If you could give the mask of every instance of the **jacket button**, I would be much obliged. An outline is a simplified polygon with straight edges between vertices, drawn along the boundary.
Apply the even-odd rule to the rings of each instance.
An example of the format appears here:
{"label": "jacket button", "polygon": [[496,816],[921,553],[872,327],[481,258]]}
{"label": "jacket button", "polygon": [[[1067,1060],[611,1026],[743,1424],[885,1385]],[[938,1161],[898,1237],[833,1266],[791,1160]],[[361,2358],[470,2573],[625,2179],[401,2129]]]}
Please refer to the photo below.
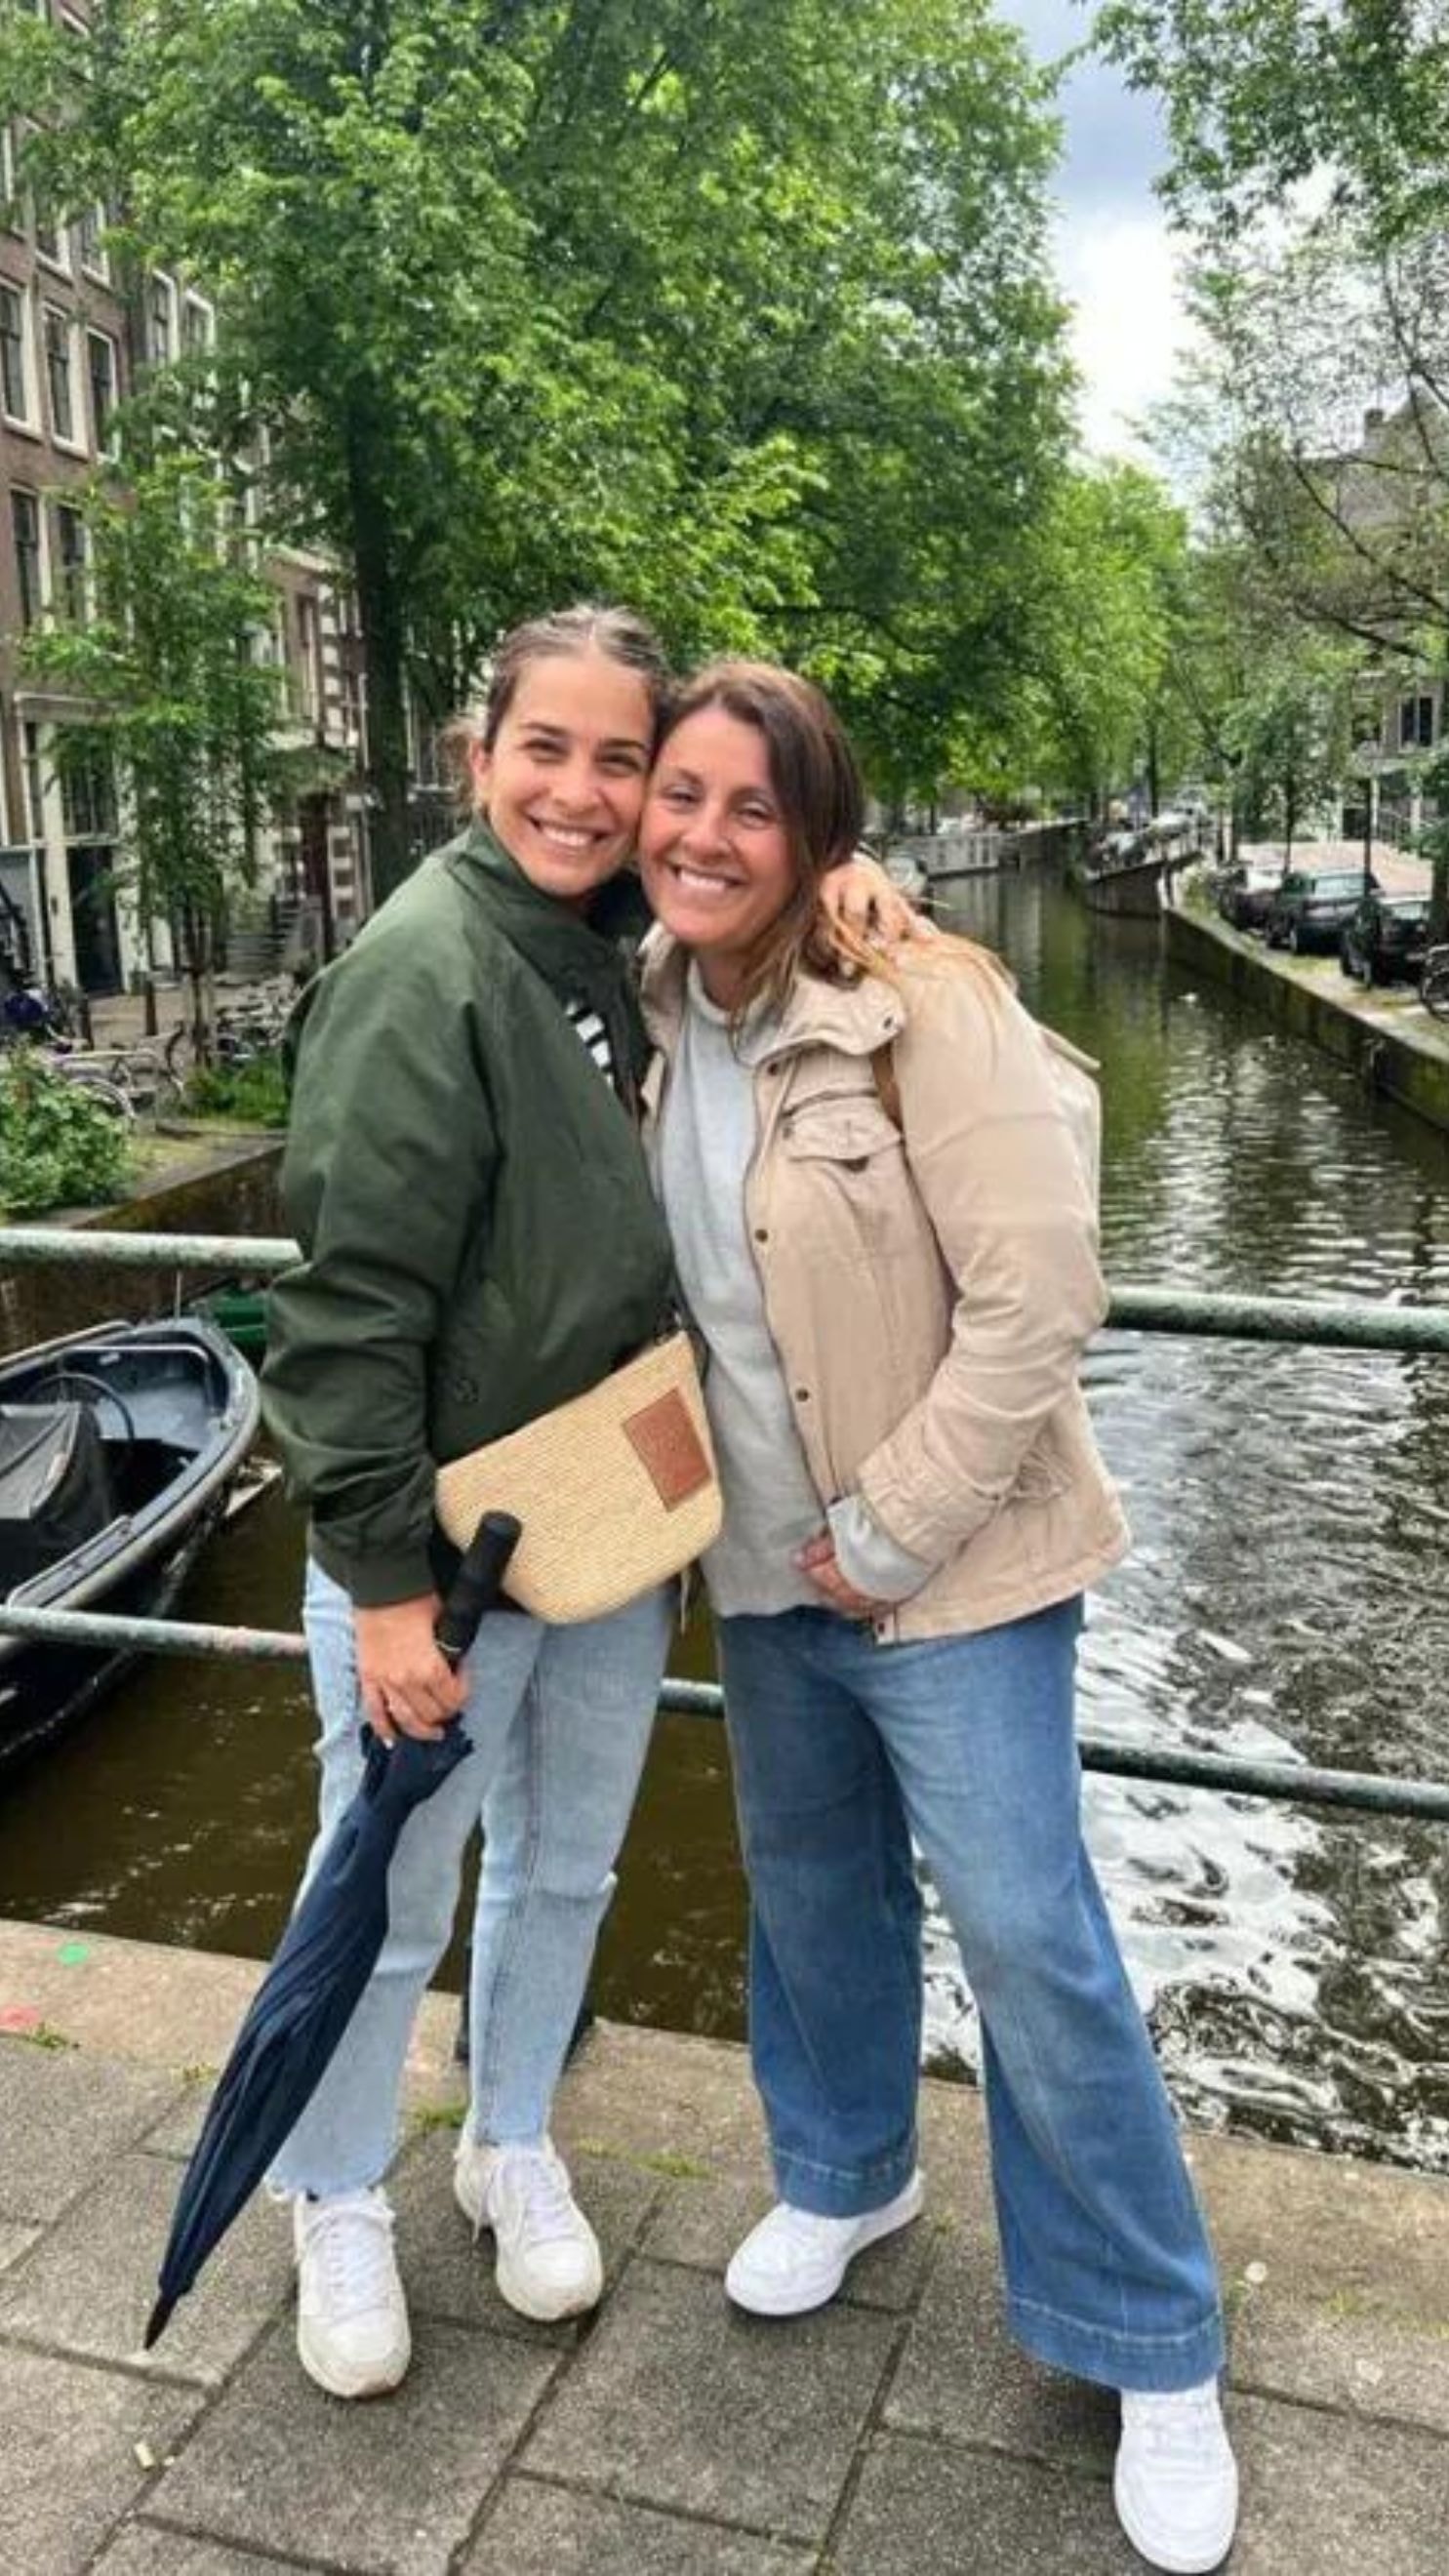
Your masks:
{"label": "jacket button", "polygon": [[795,1401],[801,1405],[809,1401],[809,1389],[798,1387],[793,1390]]}
{"label": "jacket button", "polygon": [[768,1229],[762,1227],[754,1229],[754,1240],[758,1243],[764,1244],[769,1240]]}

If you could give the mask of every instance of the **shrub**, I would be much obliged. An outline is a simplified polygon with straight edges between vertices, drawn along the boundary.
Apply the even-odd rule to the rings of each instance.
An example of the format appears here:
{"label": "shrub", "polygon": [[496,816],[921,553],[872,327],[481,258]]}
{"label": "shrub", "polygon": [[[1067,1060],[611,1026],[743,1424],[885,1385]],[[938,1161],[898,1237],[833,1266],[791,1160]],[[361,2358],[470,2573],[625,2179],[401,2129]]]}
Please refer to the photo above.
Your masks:
{"label": "shrub", "polygon": [[286,1127],[289,1105],[279,1056],[260,1055],[244,1064],[195,1068],[186,1083],[186,1107],[197,1114],[219,1116],[272,1129]]}
{"label": "shrub", "polygon": [[28,1047],[17,1046],[0,1055],[0,1212],[11,1217],[40,1213],[60,1206],[105,1202],[123,1191],[128,1175],[127,1133],[115,1114],[82,1087],[56,1071]]}

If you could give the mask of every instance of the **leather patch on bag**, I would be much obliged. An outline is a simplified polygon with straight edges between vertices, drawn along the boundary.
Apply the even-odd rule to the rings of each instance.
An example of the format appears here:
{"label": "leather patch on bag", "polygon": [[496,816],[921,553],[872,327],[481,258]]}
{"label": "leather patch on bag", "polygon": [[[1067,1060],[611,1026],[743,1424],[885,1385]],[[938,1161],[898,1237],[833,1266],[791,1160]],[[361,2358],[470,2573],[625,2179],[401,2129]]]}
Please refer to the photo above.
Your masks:
{"label": "leather patch on bag", "polygon": [[675,1510],[712,1481],[711,1465],[682,1394],[675,1388],[624,1420],[622,1429],[644,1466],[666,1510]]}

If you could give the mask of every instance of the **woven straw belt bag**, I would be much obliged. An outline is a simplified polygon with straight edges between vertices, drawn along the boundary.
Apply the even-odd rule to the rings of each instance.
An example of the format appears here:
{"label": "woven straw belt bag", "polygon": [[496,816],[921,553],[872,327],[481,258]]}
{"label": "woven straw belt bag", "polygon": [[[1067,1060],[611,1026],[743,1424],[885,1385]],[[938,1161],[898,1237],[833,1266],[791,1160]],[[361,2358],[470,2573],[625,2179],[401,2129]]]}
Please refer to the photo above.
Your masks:
{"label": "woven straw belt bag", "polygon": [[682,1329],[651,1345],[595,1387],[514,1432],[440,1468],[435,1509],[444,1532],[455,1545],[466,1549],[485,1510],[498,1509],[515,1515],[523,1530],[507,1572],[507,1593],[521,1608],[552,1624],[576,1623],[606,1615],[681,1571],[720,1533],[722,1504],[697,1368],[689,1339]]}

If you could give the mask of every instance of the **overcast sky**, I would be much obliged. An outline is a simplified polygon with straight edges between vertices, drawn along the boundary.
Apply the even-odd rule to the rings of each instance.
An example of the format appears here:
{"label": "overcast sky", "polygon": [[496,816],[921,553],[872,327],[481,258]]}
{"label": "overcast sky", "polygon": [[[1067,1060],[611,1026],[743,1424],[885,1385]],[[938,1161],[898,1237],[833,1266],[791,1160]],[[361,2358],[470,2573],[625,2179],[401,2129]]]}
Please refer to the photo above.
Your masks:
{"label": "overcast sky", "polygon": [[[1092,57],[1068,73],[1059,103],[1065,126],[1064,156],[1057,175],[1056,258],[1062,291],[1075,310],[1071,345],[1082,377],[1080,413],[1084,443],[1094,454],[1139,453],[1132,427],[1149,403],[1168,393],[1187,328],[1177,283],[1177,262],[1152,185],[1167,157],[1164,120],[1156,99],[1129,91],[1114,68]],[[1094,8],[1069,0],[995,0],[1001,16],[1020,25],[1039,60],[1052,63],[1082,42],[1090,29]]]}

